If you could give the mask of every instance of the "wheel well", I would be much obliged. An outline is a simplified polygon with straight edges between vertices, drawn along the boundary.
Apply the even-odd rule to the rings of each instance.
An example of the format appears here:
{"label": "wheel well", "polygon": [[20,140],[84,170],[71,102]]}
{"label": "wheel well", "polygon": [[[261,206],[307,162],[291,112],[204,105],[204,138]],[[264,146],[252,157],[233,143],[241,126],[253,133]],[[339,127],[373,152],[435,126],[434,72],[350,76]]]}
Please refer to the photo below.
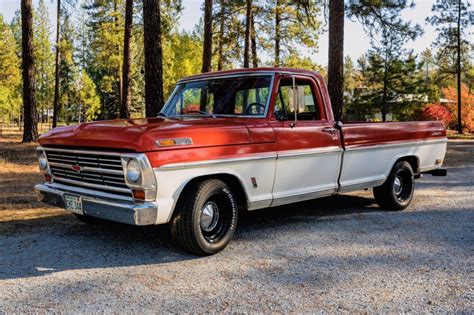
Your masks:
{"label": "wheel well", "polygon": [[180,194],[180,198],[187,189],[193,185],[208,179],[217,179],[221,180],[226,183],[235,195],[236,196],[238,205],[240,209],[247,209],[247,201],[248,201],[246,193],[240,180],[236,176],[229,174],[212,174],[208,175],[201,176],[194,178],[187,183]]}
{"label": "wheel well", "polygon": [[404,161],[408,162],[411,166],[415,174],[419,173],[419,162],[417,157],[415,156],[405,156],[400,158],[394,163],[396,163],[399,161]]}

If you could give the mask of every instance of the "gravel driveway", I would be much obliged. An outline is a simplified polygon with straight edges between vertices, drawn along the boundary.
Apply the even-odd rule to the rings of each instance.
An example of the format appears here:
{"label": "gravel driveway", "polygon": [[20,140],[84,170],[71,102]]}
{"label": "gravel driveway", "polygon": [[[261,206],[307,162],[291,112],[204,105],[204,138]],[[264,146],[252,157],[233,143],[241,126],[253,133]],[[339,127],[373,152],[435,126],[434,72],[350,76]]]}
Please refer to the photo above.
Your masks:
{"label": "gravel driveway", "polygon": [[234,239],[225,251],[212,257],[196,258],[170,245],[163,230],[156,227],[139,228],[112,224],[104,227],[93,227],[82,224],[65,212],[46,218],[0,222],[0,312],[110,312],[169,311],[175,312],[206,311],[281,311],[436,312],[454,311],[474,313],[474,142],[450,142],[446,164],[449,168],[449,177],[426,176],[418,181],[414,200],[407,210],[400,212],[384,212],[374,204],[371,191],[348,194],[252,213],[241,219]]}

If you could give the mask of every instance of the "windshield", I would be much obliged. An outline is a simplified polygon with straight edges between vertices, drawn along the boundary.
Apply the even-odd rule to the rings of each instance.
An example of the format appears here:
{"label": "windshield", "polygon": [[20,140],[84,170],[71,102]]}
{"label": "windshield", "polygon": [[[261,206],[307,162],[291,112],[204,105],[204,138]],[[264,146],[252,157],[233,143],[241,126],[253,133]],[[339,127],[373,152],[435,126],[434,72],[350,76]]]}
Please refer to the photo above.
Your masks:
{"label": "windshield", "polygon": [[182,83],[178,84],[162,112],[166,116],[194,115],[225,116],[250,116],[261,117],[266,114],[272,79],[272,75],[265,75],[261,76],[233,77],[211,79]]}

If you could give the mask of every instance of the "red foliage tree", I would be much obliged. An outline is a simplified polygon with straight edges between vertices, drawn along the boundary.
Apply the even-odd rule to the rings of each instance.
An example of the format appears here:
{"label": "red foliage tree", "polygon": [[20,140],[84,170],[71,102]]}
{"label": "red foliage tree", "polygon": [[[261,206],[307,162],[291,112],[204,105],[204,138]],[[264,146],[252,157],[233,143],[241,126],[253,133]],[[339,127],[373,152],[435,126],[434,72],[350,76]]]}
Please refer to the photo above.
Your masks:
{"label": "red foliage tree", "polygon": [[442,121],[446,127],[448,126],[452,119],[452,116],[449,110],[443,106],[438,104],[428,104],[423,110],[420,115],[422,120],[433,120]]}
{"label": "red foliage tree", "polygon": [[[474,129],[474,94],[470,93],[466,85],[463,85],[462,88],[461,97],[462,101],[461,102],[462,106],[461,110],[462,120],[462,124],[463,128],[473,133]],[[457,90],[453,87],[442,88],[442,93],[444,97],[450,100],[457,100]],[[453,102],[449,104],[448,103],[447,107],[451,114],[453,118],[451,125],[457,125],[457,102]]]}

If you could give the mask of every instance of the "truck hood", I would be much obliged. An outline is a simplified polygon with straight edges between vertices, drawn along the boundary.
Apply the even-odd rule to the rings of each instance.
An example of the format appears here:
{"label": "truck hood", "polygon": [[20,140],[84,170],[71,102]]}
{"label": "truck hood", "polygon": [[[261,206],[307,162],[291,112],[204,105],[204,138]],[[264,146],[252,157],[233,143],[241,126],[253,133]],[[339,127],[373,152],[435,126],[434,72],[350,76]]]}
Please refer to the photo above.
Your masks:
{"label": "truck hood", "polygon": [[89,148],[108,148],[139,152],[157,151],[170,148],[161,148],[156,145],[155,141],[159,139],[181,138],[188,137],[192,139],[193,144],[185,147],[202,147],[243,144],[250,143],[249,131],[245,124],[220,118],[215,119],[185,118],[179,120],[159,118],[149,118],[145,119],[127,119],[92,122],[74,126],[58,127],[42,135],[39,139],[39,143],[43,146],[63,146]]}

